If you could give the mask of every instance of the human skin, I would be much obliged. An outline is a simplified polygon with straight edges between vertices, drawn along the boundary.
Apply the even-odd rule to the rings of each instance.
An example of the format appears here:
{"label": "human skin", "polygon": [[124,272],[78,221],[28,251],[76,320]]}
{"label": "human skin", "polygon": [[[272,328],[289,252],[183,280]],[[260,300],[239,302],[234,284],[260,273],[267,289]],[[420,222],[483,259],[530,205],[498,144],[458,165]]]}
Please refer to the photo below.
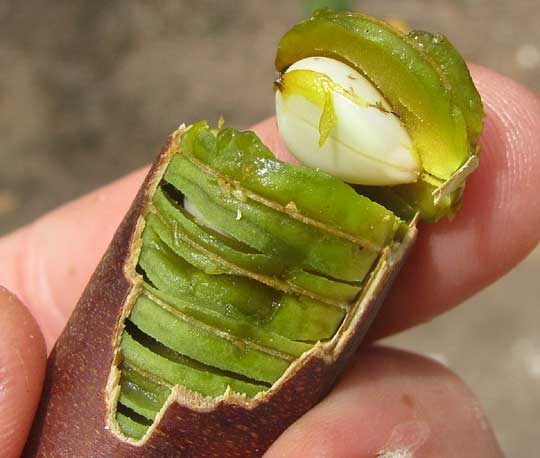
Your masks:
{"label": "human skin", "polygon": [[[486,111],[486,126],[481,140],[482,152],[481,165],[468,181],[462,210],[454,220],[421,227],[420,238],[369,333],[370,340],[394,333],[427,320],[458,304],[508,271],[535,247],[540,237],[540,101],[531,93],[511,80],[482,67],[472,67],[473,78],[482,96]],[[0,239],[0,283],[11,291],[0,290],[0,446],[7,458],[19,457],[39,397],[45,366],[45,344],[50,349],[65,323],[83,288],[142,181],[146,170],[141,170],[45,215],[34,223]],[[459,379],[444,367],[421,357],[400,351],[373,346],[362,347],[334,390],[318,405],[289,428],[266,454],[270,458],[330,457],[343,458],[393,457],[390,452],[407,450],[413,457],[500,457],[501,452],[476,400]],[[291,159],[277,135],[274,119],[268,119],[253,128],[280,159]]]}

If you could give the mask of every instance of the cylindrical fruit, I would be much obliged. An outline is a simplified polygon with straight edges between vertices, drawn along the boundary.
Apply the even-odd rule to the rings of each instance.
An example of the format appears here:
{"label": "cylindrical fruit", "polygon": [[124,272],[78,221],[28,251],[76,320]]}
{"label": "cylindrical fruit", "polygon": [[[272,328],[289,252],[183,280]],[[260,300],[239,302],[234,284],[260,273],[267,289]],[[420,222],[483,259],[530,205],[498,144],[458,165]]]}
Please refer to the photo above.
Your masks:
{"label": "cylindrical fruit", "polygon": [[[369,17],[326,11],[294,27],[282,40],[278,54],[277,110],[280,133],[303,166],[280,162],[254,133],[197,123],[173,133],[155,162],[50,356],[44,392],[24,457],[260,457],[282,431],[324,397],[359,345],[404,258],[416,238],[418,218],[435,219],[457,209],[470,157],[474,157],[481,122],[471,86],[458,95],[458,86],[470,80],[457,52],[443,39],[441,47],[428,45],[429,35],[403,36]],[[448,144],[436,151],[437,131]]]}

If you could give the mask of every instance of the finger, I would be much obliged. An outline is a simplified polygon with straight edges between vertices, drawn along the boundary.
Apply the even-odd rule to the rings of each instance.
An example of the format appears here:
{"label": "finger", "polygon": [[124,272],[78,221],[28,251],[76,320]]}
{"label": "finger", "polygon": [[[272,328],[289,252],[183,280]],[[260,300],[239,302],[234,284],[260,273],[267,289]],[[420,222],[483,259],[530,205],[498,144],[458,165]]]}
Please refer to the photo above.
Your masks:
{"label": "finger", "polygon": [[[374,327],[374,335],[383,335],[428,319],[469,296],[508,270],[532,248],[539,238],[540,201],[536,197],[540,189],[540,130],[534,125],[540,123],[540,108],[538,100],[525,89],[508,79],[483,68],[474,67],[474,76],[486,103],[486,127],[482,142],[484,149],[480,169],[471,177],[465,197],[464,208],[454,222],[422,227],[420,239]],[[97,262],[141,181],[143,172],[138,172],[48,215],[33,225],[0,242],[0,278],[6,278],[7,284],[24,298],[45,330],[49,343],[57,336]],[[274,120],[270,119],[254,127],[264,142],[282,159],[290,158],[277,133]],[[38,286],[26,292],[25,285],[34,285]],[[56,310],[57,316],[51,317],[52,310]]]}
{"label": "finger", "polygon": [[110,241],[116,228],[120,223],[144,178],[146,168],[133,173],[55,210],[35,222],[0,240],[0,278],[3,284],[17,295],[28,306],[42,330],[49,349],[56,340],[87,282]]}
{"label": "finger", "polygon": [[290,153],[285,144],[278,131],[275,117],[264,120],[257,124],[252,128],[257,134],[261,140],[273,153],[279,160],[297,164],[301,163]]}
{"label": "finger", "polygon": [[371,330],[371,338],[387,335],[427,320],[458,304],[494,281],[513,267],[537,245],[540,239],[540,133],[540,100],[532,93],[512,80],[482,67],[474,66],[472,71],[475,82],[481,93],[486,112],[485,127],[481,142],[481,159],[479,168],[468,180],[462,209],[454,220],[421,227],[419,239]]}
{"label": "finger", "polygon": [[395,350],[375,347],[368,347],[360,352],[337,387],[319,404],[296,422],[280,437],[266,454],[264,458],[413,458],[501,458],[502,454],[477,401],[464,384],[446,368],[419,356]]}
{"label": "finger", "polygon": [[0,449],[4,458],[15,458],[19,457],[27,437],[40,396],[44,376],[46,361],[45,342],[37,324],[29,312],[18,300],[6,290],[0,287]]}

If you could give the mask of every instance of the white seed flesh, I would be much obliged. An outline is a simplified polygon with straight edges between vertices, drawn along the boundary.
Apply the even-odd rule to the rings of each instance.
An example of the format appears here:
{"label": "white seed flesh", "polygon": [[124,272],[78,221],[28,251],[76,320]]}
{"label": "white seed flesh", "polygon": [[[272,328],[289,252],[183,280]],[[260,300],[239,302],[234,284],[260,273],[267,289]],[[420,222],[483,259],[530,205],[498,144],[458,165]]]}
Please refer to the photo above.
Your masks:
{"label": "white seed flesh", "polygon": [[[388,103],[372,83],[356,70],[337,60],[324,57],[310,57],[294,63],[283,75],[283,91],[276,89],[276,112],[279,131],[291,153],[307,166],[320,169],[349,183],[372,185],[394,185],[416,181],[422,169],[415,153],[411,138],[397,115],[392,112]],[[332,82],[329,90],[332,98],[336,122],[331,129],[326,140],[320,145],[321,133],[319,129],[323,108],[310,101],[301,94],[287,91],[287,73],[296,70],[309,70],[325,76]]]}

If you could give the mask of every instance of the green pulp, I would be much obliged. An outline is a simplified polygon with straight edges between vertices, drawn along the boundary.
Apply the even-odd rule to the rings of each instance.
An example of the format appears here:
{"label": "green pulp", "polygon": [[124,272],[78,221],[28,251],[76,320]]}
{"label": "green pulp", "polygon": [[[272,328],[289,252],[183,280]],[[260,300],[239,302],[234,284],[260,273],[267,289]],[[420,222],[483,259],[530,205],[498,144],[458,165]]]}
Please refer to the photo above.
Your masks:
{"label": "green pulp", "polygon": [[[121,340],[122,364],[117,420],[124,435],[140,440],[155,419],[176,384],[203,396],[216,397],[223,395],[227,389],[251,397],[270,388],[293,362],[319,342],[327,341],[335,335],[383,247],[390,245],[405,224],[391,212],[357,193],[351,187],[324,173],[278,161],[253,133],[226,129],[211,130],[204,121],[191,126],[183,135],[146,212],[137,272],[143,280],[143,288],[128,316]],[[185,207],[185,198],[198,210],[197,217],[189,213]]]}

